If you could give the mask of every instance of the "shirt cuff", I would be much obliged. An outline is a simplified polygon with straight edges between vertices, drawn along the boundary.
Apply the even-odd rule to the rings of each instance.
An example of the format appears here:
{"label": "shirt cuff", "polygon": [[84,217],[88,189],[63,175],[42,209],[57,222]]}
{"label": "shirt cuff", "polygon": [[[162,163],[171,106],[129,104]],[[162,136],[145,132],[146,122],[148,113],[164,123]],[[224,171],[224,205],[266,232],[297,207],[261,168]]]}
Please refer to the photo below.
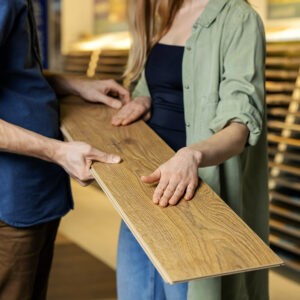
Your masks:
{"label": "shirt cuff", "polygon": [[218,113],[216,117],[210,122],[209,127],[214,133],[216,133],[223,129],[232,121],[244,124],[248,127],[250,133],[248,139],[248,144],[252,146],[256,145],[261,134],[262,130],[262,119],[260,115],[256,109],[252,107],[248,107],[247,111],[236,111],[236,108],[231,110],[227,108],[225,113]]}

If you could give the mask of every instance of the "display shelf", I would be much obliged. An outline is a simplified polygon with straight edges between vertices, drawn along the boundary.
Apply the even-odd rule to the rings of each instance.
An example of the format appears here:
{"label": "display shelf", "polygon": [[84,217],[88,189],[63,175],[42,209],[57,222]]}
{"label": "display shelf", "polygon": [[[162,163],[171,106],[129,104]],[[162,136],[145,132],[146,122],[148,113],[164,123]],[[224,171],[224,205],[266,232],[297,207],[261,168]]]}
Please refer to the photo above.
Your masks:
{"label": "display shelf", "polygon": [[278,231],[279,232],[286,234],[288,234],[296,238],[300,238],[300,230],[297,222],[293,222],[289,220],[282,218],[274,216],[272,216],[272,218],[270,221],[270,228]]}
{"label": "display shelf", "polygon": [[270,192],[270,196],[271,200],[280,201],[284,203],[298,207],[300,207],[300,198],[296,196],[292,195],[288,195],[289,193],[288,191],[284,190],[283,190],[280,192],[274,191],[274,190]]}
{"label": "display shelf", "polygon": [[270,181],[269,180],[270,196],[270,226],[271,230],[270,239],[270,243],[277,251],[285,261],[286,265],[300,272],[300,158],[300,78],[299,74],[300,58],[300,42],[294,42],[286,43],[267,43],[266,72],[266,90],[267,94],[266,99],[267,104],[269,155]]}
{"label": "display shelf", "polygon": [[273,214],[295,221],[300,222],[300,216],[299,212],[295,212],[295,208],[291,208],[290,206],[279,203],[274,203],[274,201],[273,200],[270,204],[270,212]]}
{"label": "display shelf", "polygon": [[275,232],[271,232],[270,237],[270,243],[280,248],[288,251],[296,255],[300,255],[300,250],[299,239],[295,238],[294,238],[285,234],[283,234],[283,235],[278,232],[274,231]]}

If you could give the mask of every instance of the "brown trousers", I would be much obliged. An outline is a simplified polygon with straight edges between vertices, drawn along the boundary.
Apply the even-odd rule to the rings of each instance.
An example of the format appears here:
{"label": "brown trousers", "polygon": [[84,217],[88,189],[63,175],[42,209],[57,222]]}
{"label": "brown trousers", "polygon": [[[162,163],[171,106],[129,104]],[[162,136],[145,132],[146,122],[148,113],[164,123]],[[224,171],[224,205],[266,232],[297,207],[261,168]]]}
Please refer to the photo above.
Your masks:
{"label": "brown trousers", "polygon": [[60,219],[51,222],[26,228],[14,228],[0,221],[0,300],[45,300],[47,291],[48,280],[53,256],[54,244]]}

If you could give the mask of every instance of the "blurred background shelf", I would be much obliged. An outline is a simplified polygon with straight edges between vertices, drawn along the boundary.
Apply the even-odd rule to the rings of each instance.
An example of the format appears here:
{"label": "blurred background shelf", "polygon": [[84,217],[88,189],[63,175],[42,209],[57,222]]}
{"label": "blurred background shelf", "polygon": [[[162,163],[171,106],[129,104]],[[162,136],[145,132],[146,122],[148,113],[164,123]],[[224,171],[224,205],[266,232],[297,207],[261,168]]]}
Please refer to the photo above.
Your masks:
{"label": "blurred background shelf", "polygon": [[288,267],[300,273],[300,108],[300,77],[299,73],[300,61],[300,42],[287,42],[283,43],[275,42],[269,43],[267,45],[266,72],[267,110],[268,123],[269,161],[270,179],[269,183],[270,195],[270,243],[272,247],[283,259]]}

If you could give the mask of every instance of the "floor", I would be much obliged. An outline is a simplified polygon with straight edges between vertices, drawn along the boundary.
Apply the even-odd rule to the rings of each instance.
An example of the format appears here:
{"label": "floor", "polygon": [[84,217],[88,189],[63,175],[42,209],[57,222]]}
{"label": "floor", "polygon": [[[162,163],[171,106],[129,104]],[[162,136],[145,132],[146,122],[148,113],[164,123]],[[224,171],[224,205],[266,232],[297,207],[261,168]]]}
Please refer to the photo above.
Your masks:
{"label": "floor", "polygon": [[[61,224],[59,237],[57,241],[53,267],[51,275],[48,300],[109,300],[116,299],[115,282],[116,250],[117,241],[120,218],[111,205],[109,201],[100,189],[95,185],[87,188],[83,188],[73,182],[72,186],[76,205],[76,209],[63,219]],[[299,274],[296,274],[284,268],[279,268],[270,272],[270,300],[298,300],[300,293],[300,279]]]}
{"label": "floor", "polygon": [[60,234],[56,243],[55,254],[50,279],[47,300],[116,300],[116,284],[115,271],[108,266],[61,235]]}

